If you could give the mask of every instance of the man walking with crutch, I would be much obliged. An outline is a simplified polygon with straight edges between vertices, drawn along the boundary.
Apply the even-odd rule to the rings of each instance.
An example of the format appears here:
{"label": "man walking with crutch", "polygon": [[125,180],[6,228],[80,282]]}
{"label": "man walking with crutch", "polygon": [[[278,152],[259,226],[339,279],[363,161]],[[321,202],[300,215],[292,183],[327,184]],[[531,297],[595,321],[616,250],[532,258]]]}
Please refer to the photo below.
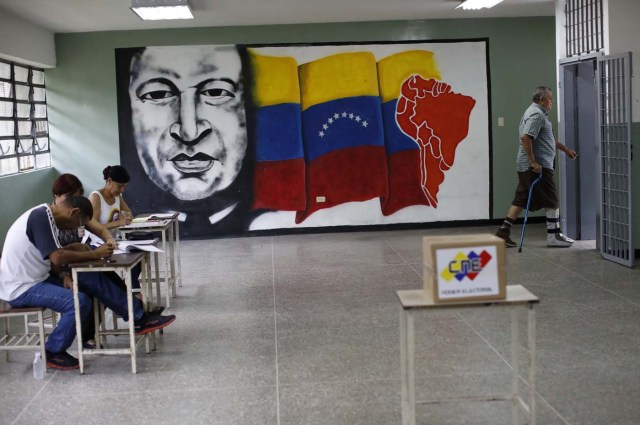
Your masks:
{"label": "man walking with crutch", "polygon": [[558,204],[558,198],[554,175],[554,163],[557,150],[561,150],[571,159],[575,159],[577,155],[576,151],[568,148],[556,140],[552,131],[552,126],[548,116],[553,104],[553,95],[550,87],[540,86],[534,90],[533,102],[526,110],[521,120],[519,128],[520,142],[516,163],[516,168],[518,176],[518,183],[513,200],[504,222],[495,235],[504,240],[507,247],[515,247],[516,243],[510,238],[512,225],[527,205],[530,186],[542,172],[542,180],[533,188],[529,208],[530,212],[544,207],[546,211],[547,237],[547,247],[570,247],[574,241],[561,233]]}

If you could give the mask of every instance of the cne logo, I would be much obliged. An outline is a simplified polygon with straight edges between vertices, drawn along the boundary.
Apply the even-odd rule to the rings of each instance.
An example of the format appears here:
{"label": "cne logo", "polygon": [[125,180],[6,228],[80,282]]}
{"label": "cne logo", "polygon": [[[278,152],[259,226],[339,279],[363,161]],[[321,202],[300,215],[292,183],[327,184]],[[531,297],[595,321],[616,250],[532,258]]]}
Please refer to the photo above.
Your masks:
{"label": "cne logo", "polygon": [[447,266],[441,272],[440,276],[448,282],[455,278],[459,281],[461,281],[466,277],[470,280],[474,280],[477,275],[482,271],[492,258],[492,256],[484,249],[480,255],[479,255],[472,251],[467,254],[459,252],[453,260],[449,262]]}

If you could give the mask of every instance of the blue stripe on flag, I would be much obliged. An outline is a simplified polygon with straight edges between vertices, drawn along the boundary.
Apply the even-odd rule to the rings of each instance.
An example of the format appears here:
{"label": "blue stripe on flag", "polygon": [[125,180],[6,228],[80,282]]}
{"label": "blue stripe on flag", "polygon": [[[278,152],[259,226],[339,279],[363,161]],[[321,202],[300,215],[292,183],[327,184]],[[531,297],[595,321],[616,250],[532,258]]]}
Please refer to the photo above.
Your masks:
{"label": "blue stripe on flag", "polygon": [[333,100],[313,106],[304,111],[302,115],[303,123],[303,133],[307,163],[327,153],[344,148],[363,146],[384,146],[384,137],[382,125],[381,106],[380,98],[376,96],[361,96]]}
{"label": "blue stripe on flag", "polygon": [[256,112],[256,161],[273,161],[300,158],[304,157],[304,152],[302,143],[301,122],[301,108],[300,104],[294,103],[286,103],[258,108]]}

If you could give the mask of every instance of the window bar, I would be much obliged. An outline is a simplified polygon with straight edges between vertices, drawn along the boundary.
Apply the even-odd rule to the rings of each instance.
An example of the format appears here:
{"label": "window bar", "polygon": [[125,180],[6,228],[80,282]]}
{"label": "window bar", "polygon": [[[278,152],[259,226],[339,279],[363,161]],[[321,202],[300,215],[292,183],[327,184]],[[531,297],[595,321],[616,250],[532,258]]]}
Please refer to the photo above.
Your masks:
{"label": "window bar", "polygon": [[591,22],[591,41],[592,51],[598,51],[597,40],[597,30],[596,25],[597,13],[596,8],[597,0],[591,0],[590,6]]}
{"label": "window bar", "polygon": [[569,15],[571,18],[571,25],[569,33],[571,42],[571,54],[572,56],[576,54],[576,27],[575,4],[576,0],[570,0],[571,4],[571,8],[569,11]]}
{"label": "window bar", "polygon": [[586,18],[585,20],[584,11],[584,0],[580,0],[580,5],[578,11],[578,22],[580,22],[580,53],[584,53],[584,42],[585,30],[584,25]]}
{"label": "window bar", "polygon": [[583,9],[583,17],[584,15],[583,24],[583,39],[584,53],[590,52],[589,41],[589,35],[590,37],[589,28],[589,23],[590,19],[588,6],[590,0],[584,0]]}
{"label": "window bar", "polygon": [[595,31],[594,26],[595,18],[594,7],[596,3],[595,0],[589,0],[589,51],[595,51],[595,45],[596,47],[595,38]]}
{"label": "window bar", "polygon": [[565,29],[566,37],[565,44],[567,48],[567,57],[573,56],[573,51],[571,48],[571,0],[567,0],[567,1],[564,5]]}
{"label": "window bar", "polygon": [[566,13],[567,19],[567,27],[566,31],[567,35],[568,52],[568,56],[573,56],[572,35],[572,30],[573,32],[572,26],[573,22],[572,11],[572,0],[567,0],[566,8],[567,7]]}
{"label": "window bar", "polygon": [[578,0],[573,0],[573,44],[574,54],[579,55],[580,53],[579,36],[580,38],[580,18],[578,14]]}
{"label": "window bar", "polygon": [[590,50],[589,38],[590,36],[589,27],[590,17],[589,12],[589,8],[588,8],[590,0],[584,0],[583,9],[583,17],[584,15],[583,24],[583,39],[584,53],[588,53]]}
{"label": "window bar", "polygon": [[567,1],[564,5],[564,31],[566,35],[564,42],[564,46],[567,52],[567,57],[571,56],[571,52],[570,43],[571,39],[569,37],[569,21],[571,20],[571,16],[569,14],[569,2]]}
{"label": "window bar", "polygon": [[598,51],[599,49],[598,38],[598,17],[597,8],[598,0],[594,0],[592,3],[592,12],[593,16],[592,25],[592,29],[593,45],[594,51]]}
{"label": "window bar", "polygon": [[29,97],[30,109],[29,118],[31,122],[31,136],[32,140],[31,147],[31,155],[33,155],[33,168],[35,168],[35,150],[36,130],[35,111],[33,83],[33,71],[32,67],[29,67],[28,72],[29,95],[27,96]]}
{"label": "window bar", "polygon": [[[19,145],[18,141],[19,139],[19,127],[17,119],[18,115],[17,104],[16,83],[15,78],[15,64],[11,63],[10,66],[10,74],[12,97],[12,115],[14,127],[14,152],[16,153]],[[18,172],[20,172],[20,164],[18,159],[16,155],[15,158],[17,165]]]}
{"label": "window bar", "polygon": [[600,39],[600,49],[604,49],[604,27],[603,22],[604,18],[603,11],[603,4],[602,0],[598,0],[599,14],[599,19],[600,29],[599,33]]}
{"label": "window bar", "polygon": [[597,49],[597,45],[595,41],[596,30],[595,29],[595,8],[596,0],[590,0],[590,39],[591,51],[596,51]]}

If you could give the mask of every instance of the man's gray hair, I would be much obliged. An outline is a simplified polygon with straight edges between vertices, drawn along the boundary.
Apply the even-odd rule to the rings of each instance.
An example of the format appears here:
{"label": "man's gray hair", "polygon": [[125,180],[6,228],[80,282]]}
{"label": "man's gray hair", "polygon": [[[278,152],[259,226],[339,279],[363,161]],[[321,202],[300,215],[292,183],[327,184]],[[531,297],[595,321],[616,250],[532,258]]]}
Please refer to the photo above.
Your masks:
{"label": "man's gray hair", "polygon": [[551,92],[551,88],[544,86],[539,86],[535,88],[533,96],[533,102],[538,103],[548,96]]}

